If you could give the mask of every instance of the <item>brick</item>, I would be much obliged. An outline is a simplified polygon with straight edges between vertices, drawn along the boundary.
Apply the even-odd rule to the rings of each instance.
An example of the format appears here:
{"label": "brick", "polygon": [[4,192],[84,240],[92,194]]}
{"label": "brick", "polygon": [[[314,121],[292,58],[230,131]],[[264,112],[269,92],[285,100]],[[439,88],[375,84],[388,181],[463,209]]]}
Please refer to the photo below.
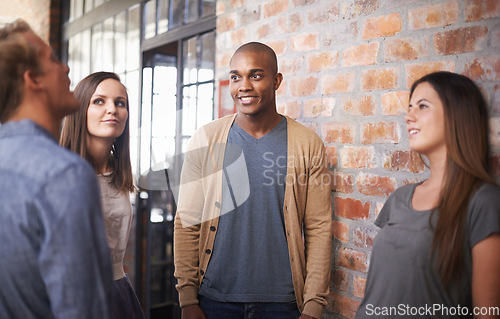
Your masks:
{"label": "brick", "polygon": [[260,6],[248,7],[245,6],[241,12],[239,14],[239,25],[241,26],[245,26],[253,22],[259,21],[261,13]]}
{"label": "brick", "polygon": [[286,115],[294,119],[297,119],[301,117],[301,103],[297,101],[286,101],[288,102],[278,104],[277,107],[279,113],[282,114]]}
{"label": "brick", "polygon": [[344,50],[342,56],[342,66],[345,67],[363,65],[372,65],[376,64],[378,56],[379,50],[379,42],[373,42],[349,47]]}
{"label": "brick", "polygon": [[336,172],[335,174],[334,181],[333,190],[334,192],[347,194],[355,192],[354,191],[355,180],[353,176],[349,174],[345,174],[340,172]]}
{"label": "brick", "polygon": [[464,69],[463,74],[475,81],[500,81],[500,56],[496,55],[497,56],[492,56],[480,57],[473,59],[470,63],[466,63]]}
{"label": "brick", "polygon": [[387,37],[392,36],[401,31],[402,25],[402,21],[401,17],[399,13],[393,13],[391,14],[374,18],[370,18],[365,21],[365,25],[363,33],[363,39],[368,39],[382,37]]}
{"label": "brick", "polygon": [[336,197],[334,200],[334,208],[335,216],[337,216],[350,219],[357,220],[367,219],[369,217],[370,203],[364,203],[358,200],[350,198],[346,198]]}
{"label": "brick", "polygon": [[425,75],[437,71],[448,71],[453,72],[455,68],[455,64],[451,61],[444,62],[432,62],[410,65],[405,66],[406,72],[406,84],[409,89],[413,83],[420,78]]}
{"label": "brick", "polygon": [[303,58],[301,57],[294,57],[284,56],[281,60],[279,68],[279,73],[280,71],[283,75],[285,77],[293,75],[302,75],[303,73],[302,68],[303,70]]}
{"label": "brick", "polygon": [[458,17],[459,7],[456,1],[447,2],[435,5],[428,5],[413,9],[409,10],[408,14],[409,18],[409,23],[410,29],[424,29],[436,27],[452,25],[458,21]]}
{"label": "brick", "polygon": [[418,59],[429,55],[429,41],[425,38],[420,38],[415,37],[411,38],[387,39],[384,44],[384,62],[393,62]]}
{"label": "brick", "polygon": [[355,82],[355,73],[344,73],[342,74],[337,74],[331,77],[330,75],[322,77],[321,82],[321,88],[322,86],[321,93],[324,95],[331,95],[337,93],[345,93],[352,92],[354,88]]}
{"label": "brick", "polygon": [[375,168],[374,158],[375,154],[375,150],[373,146],[363,147],[345,146],[340,150],[340,154],[341,166],[344,168],[352,168],[356,169],[371,168]]}
{"label": "brick", "polygon": [[399,91],[395,92],[391,92],[385,93],[381,96],[381,100],[382,112],[385,115],[398,115],[406,113],[408,109],[409,101],[409,91]]}
{"label": "brick", "polygon": [[338,291],[346,292],[348,288],[349,283],[348,279],[349,275],[347,271],[342,270],[338,269],[334,269],[331,278],[332,278],[331,282],[332,286],[331,284],[333,290]]}
{"label": "brick", "polygon": [[317,77],[311,76],[307,77],[304,77],[294,78],[290,80],[290,92],[291,96],[309,96],[315,94],[317,91],[317,87],[318,81]]}
{"label": "brick", "polygon": [[361,143],[365,144],[384,143],[398,143],[400,139],[400,131],[398,123],[394,122],[379,122],[373,123],[362,123],[361,132]]}
{"label": "brick", "polygon": [[359,16],[366,16],[375,12],[380,8],[380,0],[354,0],[347,3],[343,3],[341,11],[346,19],[351,19],[355,18]]}
{"label": "brick", "polygon": [[338,66],[338,61],[339,55],[338,51],[328,51],[324,52],[311,54],[307,56],[307,73],[314,73],[333,69]]}
{"label": "brick", "polygon": [[346,112],[352,115],[360,115],[365,116],[370,115],[374,115],[375,113],[376,104],[373,96],[360,96],[356,97],[348,97],[344,98],[343,103],[343,107]]}
{"label": "brick", "polygon": [[317,133],[317,128],[318,124],[316,123],[306,122],[308,123],[300,123],[303,125],[307,127],[316,133]]}
{"label": "brick", "polygon": [[355,227],[353,230],[353,238],[352,242],[357,246],[361,248],[372,248],[374,239],[377,234],[377,230],[367,228]]}
{"label": "brick", "polygon": [[234,13],[227,14],[217,18],[216,26],[218,34],[220,31],[220,33],[234,29],[236,25],[236,13],[232,12]]}
{"label": "brick", "polygon": [[289,32],[296,32],[302,29],[303,27],[303,19],[301,13],[297,13],[290,15],[288,28]]}
{"label": "brick", "polygon": [[356,311],[360,304],[360,302],[338,294],[334,292],[330,292],[328,296],[327,295],[328,304],[326,308],[329,311],[340,314],[343,318],[352,319],[355,317]]}
{"label": "brick", "polygon": [[327,164],[330,166],[336,166],[338,161],[337,152],[337,148],[334,146],[326,146],[326,152]]}
{"label": "brick", "polygon": [[336,264],[339,266],[356,271],[366,273],[368,269],[368,254],[360,251],[345,247],[338,247],[338,255],[336,259]]}
{"label": "brick", "polygon": [[226,7],[225,4],[221,1],[217,1],[216,4],[216,15],[219,16],[223,15],[226,11]]}
{"label": "brick", "polygon": [[433,38],[433,43],[436,54],[441,55],[451,55],[482,50],[485,45],[486,37],[488,33],[488,28],[481,26],[474,26],[472,27],[464,28],[448,31],[436,33]]}
{"label": "brick", "polygon": [[465,18],[467,22],[474,21],[482,20],[486,19],[493,18],[500,16],[500,2],[497,0],[465,0]]}
{"label": "brick", "polygon": [[291,43],[291,50],[298,51],[309,51],[319,49],[319,43],[318,34],[314,33],[307,33],[291,37],[290,41]]}
{"label": "brick", "polygon": [[274,0],[272,1],[268,1],[264,3],[263,8],[263,18],[267,18],[278,15],[278,14],[286,12],[288,9],[288,0]]}
{"label": "brick", "polygon": [[353,295],[359,298],[363,298],[364,296],[366,283],[366,279],[365,277],[357,276],[353,276]]}
{"label": "brick", "polygon": [[375,207],[375,211],[374,209],[375,216],[373,217],[377,218],[384,205],[384,203],[382,202],[376,202]]}
{"label": "brick", "polygon": [[418,153],[410,151],[405,151],[397,150],[388,155],[384,163],[384,168],[393,171],[406,171],[414,173],[420,173],[424,172],[425,168],[424,162],[423,162]]}
{"label": "brick", "polygon": [[363,71],[361,75],[361,87],[363,91],[383,90],[392,89],[396,87],[398,82],[398,75],[396,69],[392,68],[388,68],[386,69],[375,69]]}
{"label": "brick", "polygon": [[358,175],[356,184],[359,192],[365,195],[374,196],[383,196],[387,197],[389,195],[396,189],[396,183],[394,179],[389,177],[382,176],[378,176],[373,174],[366,174],[362,173]]}
{"label": "brick", "polygon": [[327,0],[326,5],[322,5],[309,12],[308,19],[308,23],[311,25],[336,22],[339,18],[339,6],[338,2],[328,1]]}
{"label": "brick", "polygon": [[279,56],[284,54],[286,49],[286,40],[275,40],[277,41],[272,41],[265,43],[274,50],[276,54],[277,55]]}
{"label": "brick", "polygon": [[357,37],[358,31],[358,26],[357,21],[352,21],[354,22],[343,24],[338,22],[334,24],[330,27],[322,35],[323,41],[322,43],[324,47],[331,47],[344,45],[345,43],[349,43],[355,41]]}
{"label": "brick", "polygon": [[266,37],[272,34],[273,31],[271,26],[267,23],[264,23],[258,27],[257,31],[257,35],[259,39],[265,38]]}
{"label": "brick", "polygon": [[289,32],[288,27],[288,18],[285,16],[281,16],[283,17],[279,17],[277,23],[276,21],[276,26],[275,31],[274,29],[275,34],[286,34]]}
{"label": "brick", "polygon": [[292,0],[292,7],[297,7],[310,5],[318,2],[318,0]]}
{"label": "brick", "polygon": [[244,6],[245,4],[245,0],[231,0],[230,4],[230,8],[233,9],[239,8]]}
{"label": "brick", "polygon": [[309,100],[304,103],[304,117],[317,117],[319,116],[324,117],[328,117],[332,116],[333,111],[335,104],[335,98],[321,98],[323,99]]}
{"label": "brick", "polygon": [[332,221],[332,233],[335,238],[343,242],[348,242],[349,240],[349,226],[346,224],[342,222],[336,221]]}
{"label": "brick", "polygon": [[325,123],[321,125],[322,136],[325,143],[339,143],[350,144],[354,143],[354,127],[355,127],[353,123]]}
{"label": "brick", "polygon": [[490,142],[491,144],[496,146],[500,146],[500,117],[494,117],[489,119],[490,129]]}
{"label": "brick", "polygon": [[247,29],[243,28],[240,29],[232,32],[231,33],[231,42],[233,47],[238,47],[243,44],[247,42]]}

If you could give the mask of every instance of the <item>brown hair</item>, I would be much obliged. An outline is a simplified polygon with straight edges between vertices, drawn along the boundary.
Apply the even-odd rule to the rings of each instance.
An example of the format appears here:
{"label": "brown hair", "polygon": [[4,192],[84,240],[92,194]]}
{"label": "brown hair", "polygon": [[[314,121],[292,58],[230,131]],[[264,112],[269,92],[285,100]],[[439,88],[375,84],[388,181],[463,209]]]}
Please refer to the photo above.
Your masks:
{"label": "brown hair", "polygon": [[453,283],[459,282],[463,269],[464,260],[463,251],[466,235],[466,216],[469,202],[477,189],[484,183],[497,184],[488,172],[490,151],[488,136],[488,113],[485,100],[476,84],[465,76],[449,72],[442,71],[429,74],[421,78],[414,83],[410,92],[410,98],[417,86],[422,83],[429,83],[438,94],[443,106],[445,122],[445,141],[447,152],[446,164],[443,185],[440,195],[437,208],[430,215],[438,214],[432,245],[432,254],[437,253],[437,265],[442,284],[446,287]]}
{"label": "brown hair", "polygon": [[[121,83],[119,76],[117,74],[109,72],[96,72],[86,77],[78,83],[74,91],[75,96],[80,102],[81,106],[77,112],[68,116],[64,119],[64,123],[60,140],[60,144],[65,147],[78,154],[87,160],[96,168],[94,161],[91,157],[87,150],[86,142],[88,134],[87,121],[87,112],[91,98],[100,83],[107,79],[113,79]],[[134,189],[130,158],[130,148],[129,117],[127,119],[124,131],[113,143],[110,158],[114,169],[111,175],[111,182],[119,191],[133,191]],[[127,110],[129,110],[128,93],[126,97],[127,103]]]}
{"label": "brown hair", "polygon": [[26,33],[33,32],[28,23],[23,20],[19,19],[14,22],[6,25],[4,28],[0,29],[0,123],[5,123],[20,104],[22,100],[24,92],[23,87],[23,75],[25,71],[31,70],[37,74],[41,74],[41,66],[39,60],[39,47],[28,42],[21,34]]}

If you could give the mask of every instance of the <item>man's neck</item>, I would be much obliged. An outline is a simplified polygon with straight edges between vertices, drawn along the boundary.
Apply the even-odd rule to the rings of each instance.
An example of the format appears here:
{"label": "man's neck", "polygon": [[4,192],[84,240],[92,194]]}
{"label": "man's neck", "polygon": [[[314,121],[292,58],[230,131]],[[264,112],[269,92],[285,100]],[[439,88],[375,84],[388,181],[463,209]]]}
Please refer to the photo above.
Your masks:
{"label": "man's neck", "polygon": [[20,105],[16,110],[12,116],[6,122],[17,121],[21,121],[26,119],[30,120],[49,131],[54,137],[58,142],[60,135],[60,131],[62,122],[62,118],[55,117],[39,108],[25,105]]}
{"label": "man's neck", "polygon": [[276,112],[269,114],[259,114],[258,116],[242,114],[238,112],[235,119],[236,124],[249,134],[257,139],[258,139],[265,135],[273,129],[279,123],[282,118],[283,117]]}

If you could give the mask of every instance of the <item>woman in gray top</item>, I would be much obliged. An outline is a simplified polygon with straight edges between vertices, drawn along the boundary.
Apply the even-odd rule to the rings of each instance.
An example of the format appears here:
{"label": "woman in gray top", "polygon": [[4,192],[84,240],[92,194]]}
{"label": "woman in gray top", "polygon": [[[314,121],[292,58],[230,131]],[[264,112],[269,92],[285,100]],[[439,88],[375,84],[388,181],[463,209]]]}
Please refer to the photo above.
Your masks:
{"label": "woman in gray top", "polygon": [[390,196],[375,222],[381,228],[374,242],[364,299],[357,311],[356,318],[452,318],[459,317],[500,318],[500,189],[488,172],[489,149],[488,136],[488,113],[485,101],[478,88],[468,77],[448,72],[437,72],[425,76],[415,82],[411,89],[409,110],[405,117],[411,150],[425,156],[429,161],[430,177],[422,182],[401,187]]}
{"label": "woman in gray top", "polygon": [[61,145],[75,152],[90,162],[98,175],[100,186],[102,210],[105,223],[107,239],[112,261],[114,285],[112,307],[112,318],[121,319],[129,319],[143,318],[142,309],[129,280],[125,274],[123,264],[133,214],[128,193],[134,190],[129,149],[128,93],[117,74],[108,72],[96,72],[83,79],[77,86],[74,92],[81,105],[79,111],[65,119],[61,139]]}

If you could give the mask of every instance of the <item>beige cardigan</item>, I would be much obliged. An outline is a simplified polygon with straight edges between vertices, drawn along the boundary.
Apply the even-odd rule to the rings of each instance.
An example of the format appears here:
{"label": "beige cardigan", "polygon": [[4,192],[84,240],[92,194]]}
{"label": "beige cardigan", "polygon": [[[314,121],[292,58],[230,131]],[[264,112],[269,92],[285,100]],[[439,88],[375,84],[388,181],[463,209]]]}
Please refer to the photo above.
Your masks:
{"label": "beige cardigan", "polygon": [[[323,142],[314,132],[286,116],[288,136],[288,161],[284,203],[284,218],[294,287],[298,307],[300,312],[320,319],[324,306],[327,305],[326,297],[329,291],[329,279],[331,263],[331,178],[325,162],[325,150]],[[189,142],[183,165],[174,234],[174,248],[175,276],[178,280],[177,288],[181,307],[198,303],[198,291],[211,256],[218,225],[218,217],[220,213],[222,192],[222,169],[225,147],[229,130],[236,115],[229,115],[205,125],[196,132]]]}

